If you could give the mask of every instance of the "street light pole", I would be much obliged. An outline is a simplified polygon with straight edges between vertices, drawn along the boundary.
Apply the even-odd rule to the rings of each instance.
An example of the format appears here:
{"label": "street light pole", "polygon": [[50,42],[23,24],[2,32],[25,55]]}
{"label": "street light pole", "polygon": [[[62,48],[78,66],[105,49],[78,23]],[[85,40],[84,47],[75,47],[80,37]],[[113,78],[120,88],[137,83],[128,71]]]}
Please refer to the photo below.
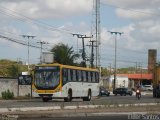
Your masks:
{"label": "street light pole", "polygon": [[110,35],[115,34],[115,53],[114,66],[114,76],[113,89],[117,88],[116,87],[117,73],[117,34],[122,35],[124,33],[122,32],[115,32],[107,31],[111,33],[112,34]]}
{"label": "street light pole", "polygon": [[40,43],[41,47],[40,48],[40,63],[41,65],[43,61],[42,58],[43,57],[42,54],[43,44],[48,44],[50,43],[43,41],[38,42],[36,43]]}
{"label": "street light pole", "polygon": [[30,68],[29,67],[30,62],[29,53],[30,55],[29,46],[30,46],[29,42],[29,38],[33,38],[32,39],[35,37],[37,36],[35,36],[23,35],[21,36],[25,38],[27,37],[28,39],[28,72]]}

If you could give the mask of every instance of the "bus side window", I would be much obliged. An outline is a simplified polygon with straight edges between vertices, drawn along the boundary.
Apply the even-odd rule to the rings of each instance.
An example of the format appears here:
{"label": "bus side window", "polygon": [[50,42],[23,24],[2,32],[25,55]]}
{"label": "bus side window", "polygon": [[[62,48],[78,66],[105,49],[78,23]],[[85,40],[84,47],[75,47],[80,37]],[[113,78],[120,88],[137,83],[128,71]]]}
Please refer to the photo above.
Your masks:
{"label": "bus side window", "polygon": [[71,74],[70,69],[66,70],[68,71],[68,81],[71,81]]}
{"label": "bus side window", "polygon": [[76,81],[78,81],[78,70],[75,70],[76,74]]}
{"label": "bus side window", "polygon": [[92,72],[92,82],[95,82],[95,72]]}
{"label": "bus side window", "polygon": [[86,80],[88,83],[88,71],[86,71]]}
{"label": "bus side window", "polygon": [[62,70],[63,74],[62,72],[63,76],[63,83],[64,85],[67,81],[67,69],[64,69]]}
{"label": "bus side window", "polygon": [[82,71],[83,81],[86,82],[86,71]]}
{"label": "bus side window", "polygon": [[73,71],[74,70],[70,69],[70,79],[71,77],[70,81],[73,81]]}
{"label": "bus side window", "polygon": [[77,81],[76,78],[77,78],[76,71],[77,70],[73,70],[73,76],[71,77],[73,77],[72,81]]}
{"label": "bus side window", "polygon": [[91,82],[91,72],[88,72],[88,82]]}
{"label": "bus side window", "polygon": [[99,74],[100,73],[96,72],[96,81],[98,84],[99,80]]}
{"label": "bus side window", "polygon": [[93,72],[90,73],[91,78],[91,82],[93,82]]}
{"label": "bus side window", "polygon": [[80,70],[76,71],[78,72],[78,81],[81,82],[82,80],[81,71]]}

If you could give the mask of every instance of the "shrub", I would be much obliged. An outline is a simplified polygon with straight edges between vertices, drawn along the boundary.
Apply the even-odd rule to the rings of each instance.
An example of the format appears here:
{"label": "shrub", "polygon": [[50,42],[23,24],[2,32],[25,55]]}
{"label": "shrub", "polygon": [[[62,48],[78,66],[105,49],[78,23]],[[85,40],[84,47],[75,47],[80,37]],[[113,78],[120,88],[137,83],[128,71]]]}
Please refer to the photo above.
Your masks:
{"label": "shrub", "polygon": [[14,93],[12,92],[10,92],[9,88],[7,91],[3,91],[1,94],[3,99],[13,99],[14,97]]}
{"label": "shrub", "polygon": [[30,97],[31,96],[29,92],[28,94],[24,95],[27,97]]}

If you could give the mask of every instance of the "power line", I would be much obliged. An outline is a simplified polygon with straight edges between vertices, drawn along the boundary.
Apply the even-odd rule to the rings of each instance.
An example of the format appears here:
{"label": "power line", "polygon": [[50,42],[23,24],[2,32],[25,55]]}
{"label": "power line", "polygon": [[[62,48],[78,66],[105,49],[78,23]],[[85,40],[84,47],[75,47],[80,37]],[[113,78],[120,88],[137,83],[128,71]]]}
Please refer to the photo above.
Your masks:
{"label": "power line", "polygon": [[[6,34],[6,35],[8,38],[11,38],[14,37],[14,40],[16,38],[16,41],[19,41],[17,39],[21,39],[20,36],[23,36],[16,33],[14,33],[9,31],[3,30],[1,28],[0,31],[1,31],[1,34]],[[55,45],[55,43],[50,43],[50,42],[47,42],[48,45],[51,46],[51,45],[48,44],[52,44]],[[33,44],[36,44],[37,42],[36,43],[31,42],[33,46]],[[38,39],[34,39],[34,40],[39,41]],[[20,40],[20,42],[24,40]],[[46,48],[48,50],[48,48]],[[3,36],[5,36],[3,35]],[[6,33],[7,33],[7,34]],[[25,41],[24,41],[25,42]],[[44,48],[43,48],[44,49]]]}
{"label": "power line", "polygon": [[72,34],[73,36],[77,36],[77,38],[81,38],[82,40],[82,48],[83,46],[82,50],[82,54],[83,64],[82,62],[83,65],[82,66],[86,67],[86,55],[84,42],[84,38],[92,38],[94,36],[88,36],[80,34]]}
{"label": "power line", "polygon": [[29,43],[29,39],[32,38],[32,39],[36,37],[37,36],[26,35],[22,35],[23,38],[28,38],[28,72],[30,68],[29,67],[30,64],[29,59],[29,55],[30,57],[29,52],[30,54],[29,50],[29,46],[30,44]]}
{"label": "power line", "polygon": [[[13,42],[21,45],[28,46],[28,44],[20,41],[20,40],[15,39],[13,38],[7,37],[3,35],[0,35],[0,38]],[[31,44],[29,44],[30,47],[37,48],[39,49],[41,47]],[[44,49],[44,48],[43,47],[43,49]],[[47,48],[47,50],[48,50],[48,49]]]}
{"label": "power line", "polygon": [[[147,62],[137,61],[132,61],[124,59],[117,59],[117,62],[132,63],[136,63],[139,62],[137,63],[149,64]],[[107,58],[107,59],[103,57],[102,56],[102,60],[107,61],[114,61],[114,59],[113,59],[109,58],[111,59]]]}
{"label": "power line", "polygon": [[103,3],[101,2],[102,5],[106,5],[111,7],[123,9],[135,12],[139,13],[152,15],[156,16],[160,16],[160,14],[155,13],[151,12],[146,12],[138,10],[130,9],[132,8],[121,7],[116,5],[105,3]]}
{"label": "power line", "polygon": [[[26,43],[19,42],[19,41],[13,38],[5,37],[7,36],[0,35],[0,38],[2,38],[10,41],[15,43],[19,43],[17,44],[28,46],[28,44]],[[39,48],[38,46],[30,45],[29,44],[30,47]]]}
{"label": "power line", "polygon": [[[8,9],[4,7],[0,6],[1,8],[0,7],[1,10],[0,11],[1,13],[9,16],[16,17],[17,20],[25,22],[26,21],[30,22],[31,23],[35,24],[42,27],[51,31],[59,31],[61,34],[61,32],[65,32],[69,34],[74,34],[68,30],[64,29],[60,29],[53,27],[53,26],[41,21],[35,20],[25,16],[15,11]],[[5,10],[12,12],[12,13],[5,12],[7,11]]]}

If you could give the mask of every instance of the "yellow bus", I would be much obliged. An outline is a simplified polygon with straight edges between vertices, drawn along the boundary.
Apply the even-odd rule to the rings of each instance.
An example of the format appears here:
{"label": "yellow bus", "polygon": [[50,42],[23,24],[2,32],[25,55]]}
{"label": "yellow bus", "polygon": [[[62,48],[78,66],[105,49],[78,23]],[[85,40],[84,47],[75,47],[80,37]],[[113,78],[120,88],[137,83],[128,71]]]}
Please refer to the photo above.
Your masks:
{"label": "yellow bus", "polygon": [[99,93],[99,71],[96,69],[87,68],[81,67],[72,66],[59,64],[44,64],[35,66],[33,78],[33,90],[41,97],[44,102],[46,102],[49,100],[56,98],[62,98],[67,102],[72,101],[73,98],[81,98],[85,101],[90,101],[92,96],[97,96]]}

